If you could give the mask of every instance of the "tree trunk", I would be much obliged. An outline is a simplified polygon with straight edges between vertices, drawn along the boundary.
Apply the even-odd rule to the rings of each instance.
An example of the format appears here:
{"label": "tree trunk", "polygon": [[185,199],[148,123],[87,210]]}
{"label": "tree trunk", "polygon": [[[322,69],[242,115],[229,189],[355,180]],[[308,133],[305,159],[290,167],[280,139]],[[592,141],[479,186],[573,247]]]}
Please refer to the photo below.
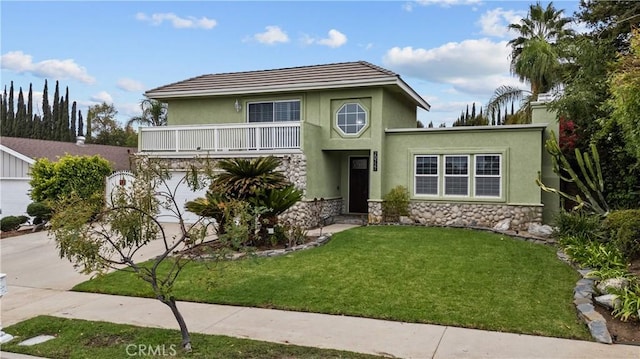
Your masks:
{"label": "tree trunk", "polygon": [[179,311],[176,304],[175,300],[172,296],[169,300],[163,300],[162,302],[168,306],[169,306],[177,321],[179,325],[182,337],[182,346],[184,351],[190,352],[192,348],[191,347],[190,336],[185,322],[183,317]]}

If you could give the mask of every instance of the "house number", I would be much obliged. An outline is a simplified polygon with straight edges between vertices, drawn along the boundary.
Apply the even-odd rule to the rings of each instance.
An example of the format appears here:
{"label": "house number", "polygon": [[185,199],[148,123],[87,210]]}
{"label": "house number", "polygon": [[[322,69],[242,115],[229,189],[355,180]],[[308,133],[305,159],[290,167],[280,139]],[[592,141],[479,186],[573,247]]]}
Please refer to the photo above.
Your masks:
{"label": "house number", "polygon": [[378,170],[378,151],[373,151],[373,170],[374,172]]}

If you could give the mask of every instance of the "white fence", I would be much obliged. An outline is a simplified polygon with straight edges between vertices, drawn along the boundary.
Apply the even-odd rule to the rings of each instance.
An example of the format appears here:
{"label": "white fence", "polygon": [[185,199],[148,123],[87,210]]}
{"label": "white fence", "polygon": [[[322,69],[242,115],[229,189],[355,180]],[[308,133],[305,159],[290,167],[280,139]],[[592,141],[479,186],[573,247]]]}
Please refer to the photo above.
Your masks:
{"label": "white fence", "polygon": [[169,126],[140,128],[139,149],[142,152],[216,152],[273,151],[300,149],[300,122],[290,123],[251,123],[220,125],[182,126]]}

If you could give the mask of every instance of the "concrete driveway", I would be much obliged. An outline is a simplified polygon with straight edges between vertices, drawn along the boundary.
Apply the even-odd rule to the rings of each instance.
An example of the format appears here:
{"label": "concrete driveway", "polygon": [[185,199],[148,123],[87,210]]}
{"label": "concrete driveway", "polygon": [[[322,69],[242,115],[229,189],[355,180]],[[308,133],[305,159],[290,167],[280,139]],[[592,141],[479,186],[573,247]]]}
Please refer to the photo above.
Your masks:
{"label": "concrete driveway", "polygon": [[[6,274],[8,292],[0,301],[2,308],[2,325],[7,326],[40,314],[52,312],[67,305],[63,300],[55,300],[56,296],[82,282],[91,279],[90,275],[81,274],[67,259],[61,258],[54,239],[46,231],[42,231],[9,238],[0,239],[0,272]],[[165,251],[162,240],[157,240],[149,243],[133,256],[138,260],[143,261],[154,257]],[[164,229],[169,233],[178,233],[177,225],[167,224]]]}

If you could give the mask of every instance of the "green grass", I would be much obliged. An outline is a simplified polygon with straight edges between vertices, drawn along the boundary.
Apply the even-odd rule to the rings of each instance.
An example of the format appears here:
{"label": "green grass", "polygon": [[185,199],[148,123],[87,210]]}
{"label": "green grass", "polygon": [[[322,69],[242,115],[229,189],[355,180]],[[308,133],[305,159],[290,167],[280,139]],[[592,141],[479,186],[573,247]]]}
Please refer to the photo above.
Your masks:
{"label": "green grass", "polygon": [[[10,342],[2,345],[2,350],[12,352],[51,358],[80,358],[103,359],[138,357],[162,356],[177,358],[236,358],[240,359],[251,358],[362,358],[378,358],[370,355],[339,351],[264,342],[221,336],[192,334],[193,351],[187,354],[180,350],[180,333],[176,330],[145,328],[128,325],[60,318],[47,316],[39,316],[3,329],[17,338]],[[55,339],[31,347],[17,346],[18,342],[42,334],[53,335]],[[156,352],[149,352],[149,347]]]}
{"label": "green grass", "polygon": [[[573,299],[573,289],[579,276],[574,270],[556,259],[554,248],[516,240],[506,236],[486,232],[461,229],[389,226],[359,228],[335,234],[330,242],[322,247],[278,257],[214,263],[195,262],[186,267],[175,287],[175,294],[180,300],[338,314],[411,322],[428,323],[519,333],[589,340],[590,336],[584,325],[577,320]],[[137,296],[152,296],[149,287],[131,274],[120,271],[80,284],[74,290]]]}

